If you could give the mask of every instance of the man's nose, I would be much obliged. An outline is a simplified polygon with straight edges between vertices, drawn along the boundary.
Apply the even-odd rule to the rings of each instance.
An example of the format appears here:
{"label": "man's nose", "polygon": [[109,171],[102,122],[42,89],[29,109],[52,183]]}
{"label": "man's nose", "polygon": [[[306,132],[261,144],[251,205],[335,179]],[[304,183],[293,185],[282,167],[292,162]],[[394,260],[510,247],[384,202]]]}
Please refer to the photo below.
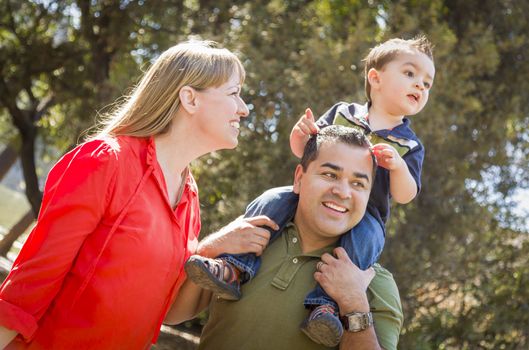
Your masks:
{"label": "man's nose", "polygon": [[352,190],[348,182],[346,181],[339,181],[334,184],[334,185],[332,189],[332,193],[342,199],[347,199],[351,198],[352,194]]}

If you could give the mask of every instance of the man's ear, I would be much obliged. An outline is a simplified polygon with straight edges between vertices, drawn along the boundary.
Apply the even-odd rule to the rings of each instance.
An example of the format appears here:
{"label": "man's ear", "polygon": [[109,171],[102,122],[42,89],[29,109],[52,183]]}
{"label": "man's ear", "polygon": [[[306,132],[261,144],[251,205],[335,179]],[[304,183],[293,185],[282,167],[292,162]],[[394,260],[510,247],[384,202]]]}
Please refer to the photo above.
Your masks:
{"label": "man's ear", "polygon": [[368,81],[372,89],[375,88],[375,89],[379,86],[380,82],[380,78],[379,71],[374,68],[370,68],[367,74]]}
{"label": "man's ear", "polygon": [[181,88],[179,92],[180,106],[190,114],[194,113],[198,107],[198,100],[197,91],[191,87],[186,85]]}
{"label": "man's ear", "polygon": [[299,195],[300,191],[300,187],[301,179],[304,174],[304,171],[301,165],[299,164],[298,164],[295,171],[294,178],[293,188],[293,192]]}

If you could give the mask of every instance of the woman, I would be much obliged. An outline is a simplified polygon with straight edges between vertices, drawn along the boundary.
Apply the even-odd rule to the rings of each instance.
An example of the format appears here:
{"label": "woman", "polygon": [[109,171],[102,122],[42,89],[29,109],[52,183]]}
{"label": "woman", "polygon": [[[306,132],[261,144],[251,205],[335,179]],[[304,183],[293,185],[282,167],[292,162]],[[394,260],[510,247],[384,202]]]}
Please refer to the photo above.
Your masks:
{"label": "woman", "polygon": [[237,147],[240,119],[248,115],[248,110],[239,93],[246,73],[237,57],[227,50],[215,48],[208,42],[190,42],[174,46],[163,53],[149,69],[124,103],[108,116],[97,134],[67,154],[57,163],[48,176],[37,224],[15,262],[12,271],[0,288],[0,347],[30,349],[146,349],[156,340],[162,320],[173,303],[185,278],[183,263],[195,252],[211,256],[230,250],[234,252],[253,251],[259,254],[267,242],[267,232],[255,225],[275,226],[268,218],[235,221],[220,233],[225,239],[215,239],[217,243],[198,246],[197,238],[200,230],[200,215],[196,184],[188,168],[189,163],[202,155],[217,150]]}

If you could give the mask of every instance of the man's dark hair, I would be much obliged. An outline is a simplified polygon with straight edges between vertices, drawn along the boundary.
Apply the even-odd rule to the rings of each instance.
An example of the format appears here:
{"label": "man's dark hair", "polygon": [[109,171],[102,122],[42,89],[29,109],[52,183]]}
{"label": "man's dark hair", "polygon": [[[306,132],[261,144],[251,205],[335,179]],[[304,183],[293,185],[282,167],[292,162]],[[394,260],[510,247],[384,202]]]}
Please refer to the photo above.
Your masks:
{"label": "man's dark hair", "polygon": [[373,162],[372,180],[374,178],[377,166],[377,162],[371,147],[372,146],[366,135],[358,129],[347,127],[340,125],[332,125],[323,128],[316,134],[312,135],[305,146],[303,155],[301,159],[300,163],[304,172],[306,172],[310,163],[316,159],[322,144],[329,143],[337,143],[339,142],[347,145],[356,146],[360,148],[369,149]]}

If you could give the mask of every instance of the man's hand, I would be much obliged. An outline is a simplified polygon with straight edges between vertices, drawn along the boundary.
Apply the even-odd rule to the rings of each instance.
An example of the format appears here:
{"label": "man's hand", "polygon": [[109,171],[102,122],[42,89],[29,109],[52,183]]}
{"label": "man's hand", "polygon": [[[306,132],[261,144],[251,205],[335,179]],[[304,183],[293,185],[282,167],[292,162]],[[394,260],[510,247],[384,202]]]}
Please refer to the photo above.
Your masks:
{"label": "man's hand", "polygon": [[218,231],[208,236],[200,242],[196,254],[207,257],[214,258],[223,253],[233,254],[254,253],[260,256],[266,247],[270,238],[270,232],[266,229],[259,226],[267,226],[275,230],[279,229],[278,225],[266,216],[262,215],[250,218],[246,218],[240,217]]}
{"label": "man's hand", "polygon": [[375,271],[371,268],[365,271],[360,270],[349,258],[347,254],[343,248],[339,247],[334,250],[336,258],[327,253],[321,256],[322,263],[318,263],[318,269],[313,276],[331,298],[335,300],[338,304],[341,314],[345,314],[353,311],[362,312],[369,312],[369,307],[366,292],[368,286],[375,275]]}
{"label": "man's hand", "polygon": [[373,146],[373,151],[377,160],[378,165],[390,171],[399,169],[406,166],[405,162],[394,147],[390,145],[384,143],[380,143]]}
{"label": "man's hand", "polygon": [[290,143],[293,154],[299,158],[302,156],[305,145],[312,134],[318,134],[319,128],[316,124],[313,114],[310,108],[307,108],[304,115],[300,117],[300,118],[293,128],[290,137]]}

